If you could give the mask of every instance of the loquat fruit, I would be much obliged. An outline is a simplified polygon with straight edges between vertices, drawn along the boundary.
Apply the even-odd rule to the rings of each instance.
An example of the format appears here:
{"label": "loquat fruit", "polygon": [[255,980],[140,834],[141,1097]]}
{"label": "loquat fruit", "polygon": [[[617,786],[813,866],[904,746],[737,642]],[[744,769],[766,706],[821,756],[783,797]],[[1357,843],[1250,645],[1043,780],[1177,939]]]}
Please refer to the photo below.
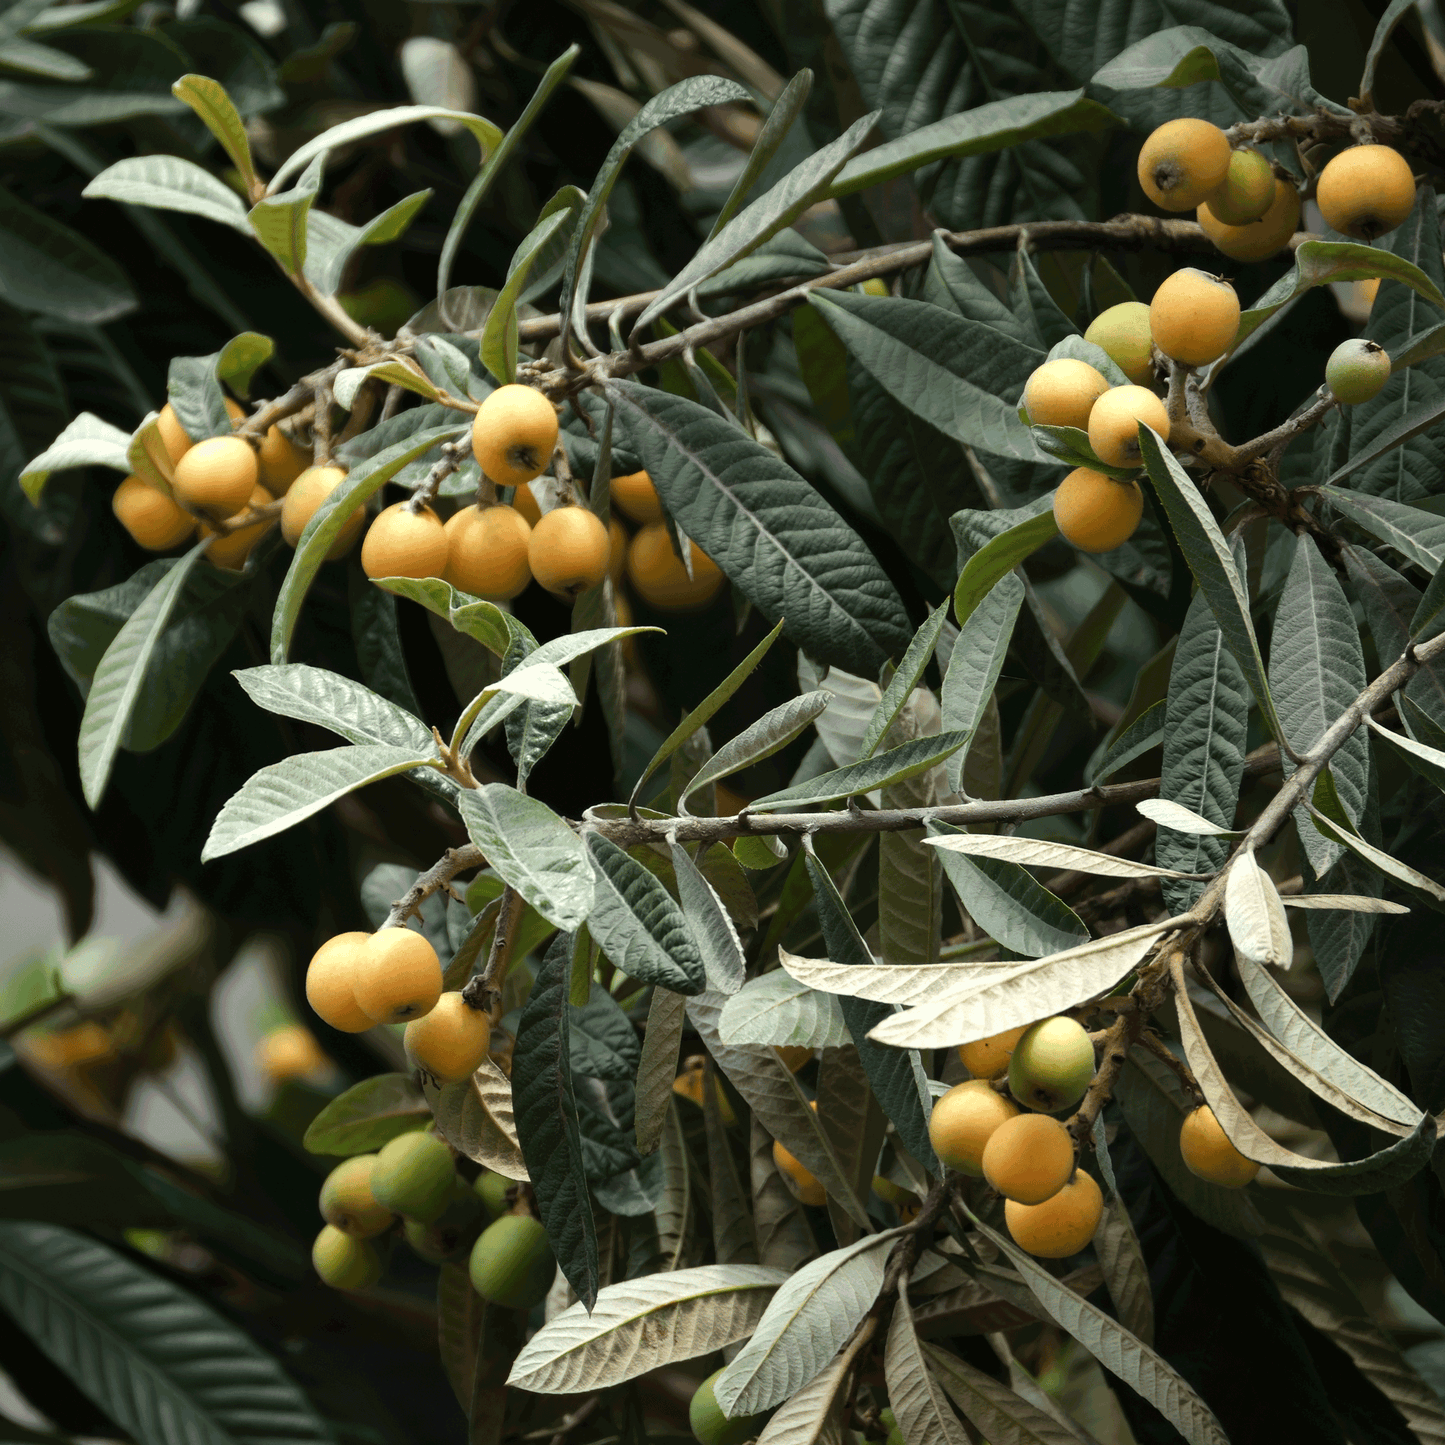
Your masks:
{"label": "loquat fruit", "polygon": [[1329,161],[1317,179],[1316,200],[1326,224],[1339,233],[1370,242],[1400,225],[1412,211],[1417,191],[1409,163],[1393,148],[1377,144],[1352,146]]}
{"label": "loquat fruit", "polygon": [[378,1151],[371,1169],[371,1190],[378,1204],[395,1214],[429,1223],[439,1218],[452,1200],[456,1175],[452,1152],[445,1142],[435,1135],[421,1131],[410,1131],[391,1139]]}
{"label": "loquat fruit", "polygon": [[528,1311],[546,1298],[556,1275],[556,1262],[543,1225],[530,1215],[504,1214],[483,1230],[473,1247],[469,1260],[469,1274],[473,1287],[482,1298],[503,1308]]}
{"label": "loquat fruit", "polygon": [[470,1078],[487,1056],[490,1044],[491,1029],[489,1013],[472,1007],[458,991],[443,993],[434,1008],[422,1017],[414,1019],[406,1025],[403,1042],[407,1057],[412,1066],[423,1070],[441,1082],[457,1082]]}
{"label": "loquat fruit", "polygon": [[1370,400],[1379,393],[1391,377],[1391,363],[1388,353],[1377,343],[1360,337],[1342,342],[1331,354],[1325,367],[1325,380],[1334,396],[1343,404],[1354,405]]}
{"label": "loquat fruit", "polygon": [[192,446],[176,462],[173,487],[176,499],[190,510],[220,519],[229,517],[244,509],[258,483],[259,471],[256,453],[244,439],[232,436],[206,438]]}
{"label": "loquat fruit", "polygon": [[1224,182],[1205,201],[1219,221],[1232,226],[1246,225],[1261,219],[1275,198],[1275,176],[1269,162],[1260,151],[1244,148],[1232,151]]}
{"label": "loquat fruit", "polygon": [[1112,389],[1096,403],[1089,422],[1089,441],[1094,454],[1105,464],[1122,468],[1142,465],[1142,455],[1137,435],[1140,421],[1148,425],[1166,442],[1170,432],[1170,421],[1163,401],[1147,388],[1131,385]]}
{"label": "loquat fruit", "polygon": [[1005,1222],[1013,1241],[1030,1255],[1047,1259],[1063,1259],[1078,1253],[1090,1243],[1098,1227],[1103,1212],[1103,1198],[1097,1182],[1082,1170],[1077,1170],[1072,1179],[1050,1198],[1038,1204],[1029,1205],[1007,1200],[1005,1204]]}
{"label": "loquat fruit", "polygon": [[1220,128],[1205,120],[1181,117],[1153,130],[1138,154],[1137,177],[1147,196],[1161,208],[1175,212],[1193,209],[1224,182],[1230,163],[1231,151],[1228,139]]}
{"label": "loquat fruit", "polygon": [[480,1201],[484,1211],[489,1219],[495,1219],[506,1213],[510,1207],[508,1195],[513,1183],[506,1176],[484,1169],[474,1182],[472,1187],[475,1195]]}
{"label": "loquat fruit", "polygon": [[157,488],[131,474],[122,480],[112,497],[112,511],[133,540],[149,551],[165,551],[186,540],[195,531],[196,519]]}
{"label": "loquat fruit", "polygon": [[813,1050],[804,1046],[777,1046],[775,1051],[791,1073],[796,1074],[813,1058]]}
{"label": "loquat fruit", "polygon": [[402,926],[385,927],[368,936],[366,942],[356,949],[351,983],[356,1003],[375,1023],[402,1023],[427,1015],[439,1001],[442,985],[442,970],[435,950],[423,934]]}
{"label": "loquat fruit", "polygon": [[1048,1113],[1057,1113],[1074,1106],[1083,1098],[1095,1074],[1094,1046],[1085,1029],[1074,1019],[1058,1016],[1038,1021],[1029,1027],[1013,1049],[1008,1069],[1009,1087],[1014,1097],[1027,1108]]}
{"label": "loquat fruit", "polygon": [[610,484],[610,500],[632,521],[641,525],[664,521],[662,504],[648,472],[642,470],[634,473],[612,477]]}
{"label": "loquat fruit", "polygon": [[887,1202],[899,1207],[917,1202],[917,1197],[912,1191],[897,1184],[885,1176],[875,1174],[872,1183],[873,1192]]}
{"label": "loquat fruit", "polygon": [[[794,1195],[805,1205],[822,1206],[827,1202],[826,1189],[808,1169],[788,1150],[780,1142],[774,1141],[772,1153],[775,1166]],[[810,1106],[816,1114],[816,1100]]]}
{"label": "loquat fruit", "polygon": [[379,1253],[369,1240],[357,1239],[327,1224],[320,1232],[313,1245],[312,1254],[313,1267],[323,1282],[336,1289],[351,1291],[363,1291],[375,1285],[381,1276],[383,1267]]}
{"label": "loquat fruit", "polygon": [[1243,1188],[1257,1176],[1260,1165],[1244,1156],[1229,1139],[1211,1108],[1206,1104],[1191,1111],[1182,1122],[1179,1141],[1183,1161],[1192,1173],[1203,1180],[1227,1188]]}
{"label": "loquat fruit", "polygon": [[455,587],[472,595],[494,600],[509,600],[523,591],[532,579],[527,553],[532,529],[524,516],[511,506],[496,504],[488,506],[464,506],[444,524],[448,548],[445,578]]}
{"label": "loquat fruit", "polygon": [[327,1073],[331,1064],[310,1030],[298,1023],[271,1028],[257,1044],[255,1052],[256,1063],[261,1073],[272,1082],[277,1083],[290,1079],[303,1079]]}
{"label": "loquat fruit", "polygon": [[1027,381],[1021,400],[1031,424],[1074,427],[1087,430],[1089,414],[1096,400],[1109,389],[1109,383],[1103,375],[1085,362],[1071,358],[1057,358],[1036,368]]}
{"label": "loquat fruit", "polygon": [[1120,368],[1131,383],[1143,385],[1153,380],[1152,341],[1147,303],[1130,301],[1111,306],[1097,316],[1084,333],[1084,339],[1101,347]]}
{"label": "loquat fruit", "polygon": [[171,404],[167,403],[162,408],[157,417],[157,426],[163,446],[173,466],[193,445],[191,437],[184,430]]}
{"label": "loquat fruit", "polygon": [[1213,361],[1228,352],[1238,330],[1240,310],[1237,294],[1230,282],[1188,266],[1171,274],[1157,289],[1150,305],[1151,331],[1155,345],[1168,357],[1190,366],[1201,366]]}
{"label": "loquat fruit", "polygon": [[760,1434],[765,1422],[763,1415],[729,1417],[724,1413],[715,1395],[716,1382],[722,1372],[721,1368],[699,1384],[689,1403],[689,1426],[699,1445],[740,1445]]}
{"label": "loquat fruit", "polygon": [[472,432],[472,451],[484,474],[498,485],[517,487],[531,481],[546,469],[558,441],[558,417],[552,402],[535,388],[514,383],[497,388],[483,400],[475,417]]}
{"label": "loquat fruit", "polygon": [[1064,1124],[1047,1114],[1024,1113],[1007,1120],[994,1130],[984,1147],[981,1163],[984,1176],[992,1187],[1006,1198],[1025,1204],[1038,1204],[1051,1197],[1067,1183],[1075,1168],[1073,1140]]}
{"label": "loquat fruit", "polygon": [[972,1079],[956,1085],[934,1102],[928,1125],[930,1140],[939,1159],[945,1166],[977,1177],[982,1175],[982,1155],[988,1140],[999,1126],[1019,1113],[1017,1106],[985,1080]]}
{"label": "loquat fruit", "polygon": [[439,1264],[456,1257],[469,1245],[482,1215],[482,1205],[468,1184],[459,1176],[454,1174],[449,1198],[441,1214],[430,1222],[409,1218],[403,1218],[403,1233],[408,1243],[422,1259]]}
{"label": "loquat fruit", "polygon": [[369,578],[393,577],[440,578],[445,574],[448,558],[448,542],[444,526],[435,512],[429,506],[413,512],[409,501],[389,505],[371,522],[362,546],[361,564]]}
{"label": "loquat fruit", "polygon": [[1121,545],[1133,535],[1142,516],[1143,494],[1136,481],[1115,479],[1090,468],[1076,468],[1065,477],[1054,494],[1053,511],[1061,537],[1079,550],[1093,554],[1108,552]]}
{"label": "loquat fruit", "polygon": [[1016,1043],[1028,1029],[1026,1025],[959,1046],[958,1053],[961,1061],[975,1079],[991,1079],[999,1077],[1007,1070],[1009,1058]]}
{"label": "loquat fruit", "polygon": [[674,550],[666,526],[658,523],[642,527],[631,540],[627,557],[627,575],[638,596],[660,611],[680,611],[701,608],[713,600],[721,590],[725,579],[720,569],[695,542],[691,543],[692,577],[688,576],[686,569]]}
{"label": "loquat fruit", "polygon": [[[209,562],[222,569],[239,571],[243,569],[253,547],[270,528],[272,522],[264,520],[222,534],[206,523],[200,523],[199,536],[215,538],[203,553]],[[255,510],[271,504],[275,499],[264,487],[258,485],[252,490],[249,500],[249,509]]]}
{"label": "loquat fruit", "polygon": [[[295,548],[312,518],[347,475],[344,469],[333,465],[306,467],[294,480],[285,493],[281,515],[281,529],[283,538],[289,546]],[[347,519],[327,553],[327,560],[337,560],[352,546],[365,523],[365,508],[359,505]]]}
{"label": "loquat fruit", "polygon": [[[673,1083],[673,1091],[677,1096],[687,1099],[700,1108],[704,1108],[704,1088],[706,1072],[699,1058],[697,1062],[689,1061]],[[718,1077],[714,1076],[714,1087],[720,1115],[725,1126],[736,1124],[736,1116]]]}
{"label": "loquat fruit", "polygon": [[609,543],[608,574],[612,581],[614,589],[620,588],[625,573],[627,549],[630,539],[627,530],[613,515],[608,522]]}
{"label": "loquat fruit", "polygon": [[272,425],[266,432],[259,446],[258,459],[262,483],[276,496],[285,496],[293,482],[311,465],[308,453],[298,446],[278,426]]}
{"label": "loquat fruit", "polygon": [[305,990],[309,1005],[323,1021],[339,1031],[351,1033],[362,1032],[374,1026],[374,1021],[359,1007],[352,989],[356,960],[372,935],[359,931],[341,933],[324,943],[313,956],[307,970]]}
{"label": "loquat fruit", "polygon": [[1301,208],[1299,192],[1291,182],[1276,178],[1273,201],[1259,220],[1242,226],[1227,225],[1214,214],[1209,201],[1202,202],[1197,210],[1198,223],[1214,244],[1225,256],[1240,262],[1256,262],[1273,256],[1286,246],[1298,227]]}
{"label": "loquat fruit", "polygon": [[356,1238],[368,1238],[383,1232],[391,1226],[393,1212],[376,1198],[373,1185],[378,1154],[368,1153],[347,1158],[333,1169],[322,1184],[319,1199],[320,1214],[328,1224]]}
{"label": "loquat fruit", "polygon": [[555,593],[574,595],[600,583],[607,574],[611,542],[608,530],[593,512],[580,504],[556,508],[544,515],[532,530],[528,547],[528,557],[532,574],[541,586]]}
{"label": "loquat fruit", "polygon": [[535,495],[529,485],[523,484],[514,489],[510,504],[515,509],[527,520],[530,526],[535,527],[542,514]]}

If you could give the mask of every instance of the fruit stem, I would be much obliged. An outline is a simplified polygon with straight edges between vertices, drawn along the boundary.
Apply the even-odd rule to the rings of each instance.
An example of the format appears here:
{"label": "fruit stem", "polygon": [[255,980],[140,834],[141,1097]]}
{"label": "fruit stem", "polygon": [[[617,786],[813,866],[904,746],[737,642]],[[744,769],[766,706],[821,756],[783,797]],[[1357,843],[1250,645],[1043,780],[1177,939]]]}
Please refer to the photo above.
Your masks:
{"label": "fruit stem", "polygon": [[1204,1094],[1186,1062],[1176,1056],[1160,1035],[1151,1029],[1143,1029],[1136,1042],[1150,1052],[1174,1072],[1190,1095],[1200,1103],[1204,1103]]}

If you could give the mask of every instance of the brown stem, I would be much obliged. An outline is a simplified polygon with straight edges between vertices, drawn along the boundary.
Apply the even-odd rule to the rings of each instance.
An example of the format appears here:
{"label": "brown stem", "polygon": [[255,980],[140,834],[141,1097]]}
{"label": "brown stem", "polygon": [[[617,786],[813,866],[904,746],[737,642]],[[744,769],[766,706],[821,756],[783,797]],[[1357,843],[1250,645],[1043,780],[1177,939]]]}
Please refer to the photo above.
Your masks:
{"label": "brown stem", "polygon": [[470,439],[463,439],[457,441],[442,443],[440,448],[441,456],[406,504],[412,513],[419,513],[434,500],[442,482],[458,469],[470,451]]}
{"label": "brown stem", "polygon": [[1202,1103],[1204,1098],[1203,1092],[1187,1064],[1173,1053],[1162,1038],[1151,1029],[1144,1029],[1135,1041],[1156,1057],[1174,1072],[1190,1095]]}
{"label": "brown stem", "polygon": [[238,514],[220,521],[206,523],[214,533],[225,535],[255,525],[274,521],[279,518],[283,505],[281,499],[258,507],[250,508]]}
{"label": "brown stem", "polygon": [[486,967],[483,973],[473,983],[478,985],[479,991],[500,992],[510,965],[516,933],[523,913],[524,901],[519,893],[508,884],[504,891]]}

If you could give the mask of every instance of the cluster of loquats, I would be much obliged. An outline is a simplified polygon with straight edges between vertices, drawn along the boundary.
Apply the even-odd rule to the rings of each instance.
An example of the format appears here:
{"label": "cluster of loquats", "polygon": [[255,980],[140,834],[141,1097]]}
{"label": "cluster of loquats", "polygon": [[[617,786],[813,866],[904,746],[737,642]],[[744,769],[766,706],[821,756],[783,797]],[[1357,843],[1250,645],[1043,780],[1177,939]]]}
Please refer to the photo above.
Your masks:
{"label": "cluster of loquats", "polygon": [[[1072,1111],[1084,1100],[1096,1072],[1094,1041],[1080,1023],[1066,1016],[1056,1016],[960,1047],[960,1058],[973,1077],[953,1087],[935,1102],[929,1122],[930,1141],[944,1166],[984,1180],[1005,1200],[1005,1223],[1015,1242],[1032,1255],[1052,1259],[1069,1258],[1090,1244],[1103,1214],[1103,1196],[1094,1178],[1078,1168],[1074,1136],[1057,1115]],[[1181,1127],[1180,1146],[1185,1164],[1201,1179],[1230,1188],[1244,1187],[1259,1168],[1232,1145],[1206,1104],[1187,1114]]]}

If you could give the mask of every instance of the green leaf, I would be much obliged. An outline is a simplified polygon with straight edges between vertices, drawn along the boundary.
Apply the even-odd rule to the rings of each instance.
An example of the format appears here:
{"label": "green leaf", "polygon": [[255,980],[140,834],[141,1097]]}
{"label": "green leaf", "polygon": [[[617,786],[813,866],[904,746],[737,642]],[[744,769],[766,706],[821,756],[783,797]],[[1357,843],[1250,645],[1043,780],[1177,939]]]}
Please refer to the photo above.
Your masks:
{"label": "green leaf", "polygon": [[[974,603],[956,638],[941,691],[942,726],[946,729],[960,731],[975,737],[991,703],[1025,593],[1024,585],[1012,571],[1004,572],[984,596]],[[967,747],[954,754],[948,765],[948,782],[956,792],[962,785],[968,754]]]}
{"label": "green leaf", "polygon": [[1372,497],[1323,485],[1318,492],[1337,510],[1367,532],[1431,574],[1437,571],[1445,560],[1445,519],[1432,512],[1381,497]]}
{"label": "green leaf", "polygon": [[288,275],[299,278],[304,275],[308,252],[309,215],[321,185],[324,160],[318,156],[306,169],[291,190],[274,194],[269,192],[251,208],[246,217],[250,229],[263,248],[275,258]]}
{"label": "green leaf", "polygon": [[773,103],[750,151],[746,162],[713,224],[707,239],[711,242],[735,216],[783,144],[792,126],[807,104],[814,78],[812,70],[804,68],[792,77]]}
{"label": "green leaf", "polygon": [[1102,104],[1085,98],[1082,90],[1019,94],[951,115],[875,147],[849,162],[838,176],[830,193],[838,198],[918,170],[938,161],[1003,151],[1027,141],[1074,133],[1102,131],[1120,123]]}
{"label": "green leaf", "polygon": [[1049,460],[1017,414],[1017,403],[1029,375],[1045,360],[1044,352],[1014,341],[991,328],[920,301],[814,289],[807,298],[855,358],[904,407],[955,441],[1007,457],[1039,462]]}
{"label": "green leaf", "polygon": [[218,377],[216,364],[219,353],[204,357],[175,357],[170,362],[167,375],[167,398],[184,432],[194,441],[231,434],[233,426]]}
{"label": "green leaf", "polygon": [[97,807],[108,783],[116,753],[127,733],[153,657],[185,587],[190,572],[198,562],[205,544],[197,544],[167,572],[125,622],[97,667],[87,698],[79,736],[80,773],[84,795],[92,809]]}
{"label": "green leaf", "polygon": [[[954,592],[955,615],[961,628],[966,625],[972,613],[994,589],[996,584],[1029,556],[1058,534],[1050,498],[1044,498],[1021,511],[1033,513],[997,534],[971,557],[961,571]],[[999,590],[1000,612],[1007,613],[1010,625],[1023,599],[1023,590],[1021,584],[1016,588],[1007,586]],[[994,636],[1000,623],[996,620],[988,631]],[[1017,590],[1017,599],[1009,606],[1009,597]],[[1007,640],[1005,635],[998,644],[1006,650]]]}
{"label": "green leaf", "polygon": [[45,79],[68,82],[82,81],[92,76],[93,70],[81,60],[58,49],[9,34],[0,37],[0,70],[11,70]]}
{"label": "green leaf", "polygon": [[1278,738],[1281,733],[1250,615],[1248,594],[1236,568],[1230,549],[1199,489],[1151,429],[1141,423],[1139,430],[1140,443],[1148,473],[1191,571],[1208,601],[1227,646],[1238,662],[1272,733]]}
{"label": "green leaf", "polygon": [[81,412],[46,450],[27,464],[19,474],[19,483],[26,497],[35,505],[51,473],[85,465],[103,465],[125,474],[131,470],[128,458],[130,435],[89,412]]}
{"label": "green leaf", "polygon": [[517,1026],[512,1082],[518,1136],[548,1240],[563,1273],[589,1311],[598,1298],[599,1267],[598,1245],[583,1160],[570,1059],[568,992],[572,938],[560,933],[545,955]]}
{"label": "green leaf", "polygon": [[639,982],[654,983],[681,994],[695,995],[707,987],[703,961],[682,910],[650,870],[602,835],[591,830],[584,835],[584,844],[593,864],[595,897],[587,920],[590,933],[616,968]]}
{"label": "green leaf", "polygon": [[877,709],[868,724],[858,755],[860,762],[872,757],[922,678],[927,665],[937,646],[947,615],[947,602],[936,607],[914,637],[882,696]]}
{"label": "green leaf", "polygon": [[672,840],[669,849],[675,873],[679,900],[702,959],[709,989],[725,995],[733,994],[741,987],[745,976],[746,964],[742,945],[732,918],[717,891],[682,845]]}
{"label": "green leaf", "polygon": [[675,1079],[685,1019],[685,998],[660,987],[653,991],[643,1038],[635,1085],[636,1106],[635,1133],[638,1152],[644,1157],[658,1151],[672,1106],[672,1086]]}
{"label": "green leaf", "polygon": [[332,1436],[298,1386],[247,1335],[201,1300],[97,1240],[48,1223],[0,1221],[0,1299],[18,1327],[72,1380],[78,1389],[127,1434],[150,1445],[263,1445],[267,1442],[327,1442]]}
{"label": "green leaf", "polygon": [[466,430],[462,426],[433,428],[399,442],[354,466],[310,520],[298,540],[289,569],[279,591],[273,615],[271,642],[271,662],[285,664],[290,643],[307,591],[333,543],[353,510],[379,491],[404,466],[442,441],[454,440]]}
{"label": "green leaf", "polygon": [[222,806],[201,853],[202,862],[218,858],[280,833],[318,812],[357,788],[428,764],[430,758],[412,747],[358,745],[307,753],[298,753],[259,770]]}
{"label": "green leaf", "polygon": [[670,514],[769,620],[783,620],[789,637],[818,661],[876,673],[888,657],[902,657],[912,633],[902,601],[865,543],[808,483],[766,448],[748,438],[736,425],[693,401],[632,383],[609,382],[606,388]]}
{"label": "green leaf", "polygon": [[477,790],[463,790],[457,803],[470,837],[482,851],[493,870],[555,927],[571,932],[587,920],[594,898],[592,871],[582,840],[546,805],[503,784],[490,784]]}
{"label": "green leaf", "polygon": [[[998,1380],[934,1344],[924,1343],[918,1347],[928,1368],[924,1377],[934,1376],[947,1396],[979,1431],[987,1431],[989,1439],[1025,1445],[1076,1445],[1080,1437],[1063,1427],[1040,1407],[1024,1399]],[[889,1344],[894,1341],[890,1330]]]}
{"label": "green leaf", "polygon": [[774,1047],[839,1048],[852,1042],[836,996],[815,990],[795,980],[783,969],[777,969],[748,982],[725,1002],[718,1020],[719,1036],[729,1045],[763,1045]]}
{"label": "green leaf", "polygon": [[[1023,866],[1000,859],[973,857],[940,848],[942,866],[964,909],[986,934],[1016,954],[1035,958],[1072,948],[1087,941],[1090,935],[1084,923],[1065,903],[1045,888]],[[963,831],[941,823],[929,824],[930,836],[956,834]]]}
{"label": "green leaf", "polygon": [[[883,1048],[870,1037],[877,1024],[893,1015],[893,1006],[844,995],[839,999],[842,1012],[877,1101],[894,1126],[903,1145],[924,1168],[936,1173],[938,1166],[927,1130],[927,1117],[931,1109],[926,1077],[919,1054]],[[873,965],[874,960],[832,878],[811,850],[803,856],[817,905],[819,922],[830,960],[853,967]]]}
{"label": "green leaf", "polygon": [[[1203,590],[1190,603],[1171,667],[1168,695],[1164,705],[1161,797],[1177,803],[1224,829],[1233,826],[1243,772],[1250,696],[1242,669],[1226,643]],[[1228,839],[1178,831],[1165,826],[1156,835],[1156,861],[1162,866],[1186,873],[1214,872],[1223,864],[1231,851]],[[1204,885],[1188,880],[1164,880],[1165,905],[1175,912],[1192,907]]]}
{"label": "green leaf", "polygon": [[249,330],[231,339],[214,358],[217,378],[229,385],[242,397],[249,397],[251,383],[257,370],[271,360],[275,350],[275,343],[271,338]]}
{"label": "green leaf", "polygon": [[12,306],[73,322],[99,324],[111,321],[132,310],[137,304],[132,285],[119,265],[92,242],[0,187],[0,292]]}
{"label": "green leaf", "polygon": [[232,188],[198,165],[177,156],[159,155],[129,157],[114,163],[89,182],[81,194],[88,199],[104,199],[197,215],[230,227],[248,236],[252,233],[246,219],[246,207]]}
{"label": "green leaf", "polygon": [[306,279],[323,295],[332,296],[340,286],[350,259],[359,247],[387,244],[403,236],[432,195],[432,190],[426,189],[404,197],[362,227],[353,226],[327,213],[311,208],[306,217],[307,252],[305,268]]}
{"label": "green leaf", "polygon": [[309,1153],[345,1157],[372,1152],[396,1137],[431,1124],[431,1112],[421,1091],[410,1074],[386,1073],[362,1081],[328,1102],[312,1121],[301,1141]]}
{"label": "green leaf", "polygon": [[514,636],[520,636],[521,624],[495,604],[463,592],[441,579],[384,578],[376,580],[376,585],[386,591],[413,601],[446,620],[457,631],[480,642],[499,658],[506,654]]}
{"label": "green leaf", "polygon": [[1445,904],[1445,889],[1435,880],[1394,858],[1350,829],[1339,824],[1312,805],[1310,811],[1315,827],[1329,838],[1341,844],[1385,875],[1394,879],[1425,899],[1434,907]]}
{"label": "green leaf", "polygon": [[[928,1440],[939,1445],[969,1445],[969,1438],[950,1408],[929,1367],[930,1360],[917,1332],[905,1276],[899,1282],[897,1297],[884,1351],[884,1370],[890,1404],[904,1439]],[[993,1423],[992,1436],[1001,1442],[1007,1441],[1007,1425],[1001,1420]]]}
{"label": "green leaf", "polygon": [[647,101],[621,130],[601,166],[591,188],[569,248],[558,310],[563,319],[562,342],[565,349],[569,343],[571,318],[584,256],[594,241],[599,220],[631,150],[647,133],[704,107],[751,100],[748,91],[736,82],[717,76],[692,76],[672,85]]}
{"label": "green leaf", "polygon": [[190,74],[183,76],[171,86],[172,93],[196,113],[225,151],[248,186],[254,190],[257,179],[244,122],[227,92],[220,83],[204,75]]}
{"label": "green leaf", "polygon": [[805,782],[754,800],[748,805],[750,811],[763,812],[837,801],[891,786],[926,773],[959,751],[971,738],[967,732],[951,732],[922,736],[856,763],[821,774]]}
{"label": "green leaf", "polygon": [[663,313],[677,298],[727,266],[743,258],[795,220],[803,212],[830,194],[834,179],[870,135],[879,117],[876,111],[856,120],[840,136],[820,148],[711,236],[681,271],[659,292],[633,324],[634,336],[653,319]]}
{"label": "green leaf", "polygon": [[[1270,661],[1270,683],[1285,738],[1299,755],[1306,755],[1367,686],[1360,638],[1351,605],[1335,575],[1312,540],[1303,537],[1296,546],[1293,562],[1275,612]],[[1358,825],[1363,815],[1369,768],[1368,735],[1360,728],[1334,753],[1329,766],[1340,802],[1351,825]],[[1337,860],[1340,853],[1309,826],[1303,804],[1295,813],[1301,843],[1317,877]],[[1294,772],[1295,764],[1287,754],[1280,758],[1287,779]]]}
{"label": "green leaf", "polygon": [[679,812],[686,817],[686,799],[704,787],[776,753],[807,729],[834,700],[831,692],[820,689],[789,700],[772,709],[718,749],[688,783],[678,801]]}

